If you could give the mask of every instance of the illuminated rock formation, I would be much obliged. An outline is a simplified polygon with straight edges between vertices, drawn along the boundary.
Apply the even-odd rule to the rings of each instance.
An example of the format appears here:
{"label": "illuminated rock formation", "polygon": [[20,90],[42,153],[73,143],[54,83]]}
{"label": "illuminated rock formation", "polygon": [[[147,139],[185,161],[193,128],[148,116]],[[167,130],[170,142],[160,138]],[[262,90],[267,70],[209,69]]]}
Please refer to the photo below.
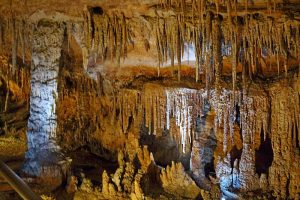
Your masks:
{"label": "illuminated rock formation", "polygon": [[26,154],[26,160],[22,171],[27,175],[32,176],[36,176],[43,180],[53,187],[59,186],[62,182],[68,166],[68,164],[64,166],[62,161],[63,157],[60,152],[60,148],[56,141],[57,118],[56,115],[56,105],[58,97],[57,88],[58,74],[60,62],[61,51],[64,35],[64,25],[57,22],[42,20],[38,24],[33,33],[33,43],[31,75],[30,115],[28,122],[28,131],[27,135],[28,145],[28,150]]}
{"label": "illuminated rock formation", "polygon": [[[259,198],[299,199],[300,185],[299,129],[300,123],[299,108],[300,75],[300,5],[298,0],[249,1],[213,0],[130,0],[126,1],[82,0],[41,1],[32,0],[28,1],[0,1],[0,125],[1,159],[7,158],[6,154],[24,155],[25,146],[20,153],[6,147],[7,141],[15,141],[21,133],[24,138],[26,125],[28,119],[28,148],[23,173],[43,179],[51,185],[60,185],[67,169],[60,152],[61,148],[68,154],[83,150],[117,165],[114,169],[101,169],[98,180],[92,182],[69,171],[69,184],[67,188],[69,193],[76,193],[75,199],[93,198],[100,199],[125,199],[202,198],[206,199],[231,198],[253,198],[253,190]],[[19,114],[21,109],[23,116],[12,117],[15,112]],[[31,65],[31,78],[27,72]],[[31,79],[31,88],[27,83]],[[28,95],[30,90],[30,105]]]}

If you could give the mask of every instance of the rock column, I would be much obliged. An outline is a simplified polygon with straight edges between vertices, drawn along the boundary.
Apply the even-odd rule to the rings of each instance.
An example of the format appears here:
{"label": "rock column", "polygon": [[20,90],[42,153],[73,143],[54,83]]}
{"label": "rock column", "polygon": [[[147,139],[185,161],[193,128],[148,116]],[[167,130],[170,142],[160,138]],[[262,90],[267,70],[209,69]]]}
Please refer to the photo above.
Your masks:
{"label": "rock column", "polygon": [[54,22],[47,20],[41,20],[37,25],[34,31],[33,37],[32,52],[31,79],[30,111],[30,115],[28,123],[28,131],[27,135],[28,141],[28,151],[26,155],[26,162],[23,171],[28,174],[40,177],[50,173],[55,173],[51,176],[56,176],[58,172],[53,172],[54,166],[60,158],[59,147],[55,142],[56,136],[57,119],[56,112],[57,94],[58,96],[57,87],[60,60],[65,28],[63,24],[58,22]]}

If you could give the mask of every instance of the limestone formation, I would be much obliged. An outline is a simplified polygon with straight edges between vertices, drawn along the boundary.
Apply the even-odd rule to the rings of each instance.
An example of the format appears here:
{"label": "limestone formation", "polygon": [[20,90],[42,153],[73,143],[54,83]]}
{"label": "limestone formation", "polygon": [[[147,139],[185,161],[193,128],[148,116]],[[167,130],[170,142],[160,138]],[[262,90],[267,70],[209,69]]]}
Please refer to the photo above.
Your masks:
{"label": "limestone formation", "polygon": [[193,199],[199,196],[201,192],[201,190],[189,176],[187,173],[185,173],[184,169],[181,163],[175,163],[173,162],[171,166],[167,166],[167,168],[162,170],[160,177],[161,178],[162,186],[166,192],[170,193],[176,196],[181,197],[189,198]]}
{"label": "limestone formation", "polygon": [[[198,199],[252,199],[256,198],[279,199],[299,199],[300,189],[300,115],[300,5],[299,0],[238,1],[224,0],[129,0],[125,1],[83,0],[31,1],[0,1],[0,159],[12,165],[13,169],[38,192],[52,195],[64,188],[68,197],[76,199]],[[2,191],[13,190],[0,178],[0,198],[11,195]],[[73,163],[65,155],[73,155]],[[82,158],[86,163],[77,163]],[[82,153],[88,156],[76,156]]]}
{"label": "limestone formation", "polygon": [[56,103],[58,96],[57,89],[57,85],[59,66],[59,59],[61,55],[62,42],[63,42],[64,27],[56,22],[41,21],[40,23],[34,32],[33,38],[34,37],[32,61],[31,80],[30,118],[28,124],[28,146],[27,159],[36,160],[36,164],[25,166],[24,171],[31,174],[38,175],[41,173],[42,163],[39,152],[46,151],[54,151],[59,148],[56,143],[55,139],[57,123],[56,120]]}
{"label": "limestone formation", "polygon": [[73,193],[77,191],[77,187],[78,181],[76,177],[74,176],[69,176],[67,182],[67,184],[66,189],[67,193]]}

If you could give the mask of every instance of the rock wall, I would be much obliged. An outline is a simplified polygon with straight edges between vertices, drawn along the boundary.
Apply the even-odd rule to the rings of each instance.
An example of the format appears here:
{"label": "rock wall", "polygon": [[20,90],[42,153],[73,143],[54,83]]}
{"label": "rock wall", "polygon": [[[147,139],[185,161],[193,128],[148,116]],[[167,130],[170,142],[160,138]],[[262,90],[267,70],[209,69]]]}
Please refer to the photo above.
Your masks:
{"label": "rock wall", "polygon": [[[76,133],[68,132],[62,119],[58,127],[71,137],[64,140],[66,135],[60,135],[62,141],[74,141],[70,138],[83,139],[78,142],[82,145],[88,144],[94,150],[101,148],[107,150],[106,154],[126,148],[128,142],[134,138],[142,143],[147,143],[158,163],[164,157],[170,155],[169,146],[173,139],[177,144],[173,148],[177,149],[178,155],[173,150],[172,158],[183,163],[185,168],[192,171],[196,183],[209,190],[211,182],[215,179],[219,180],[223,192],[230,196],[227,192],[232,189],[237,189],[245,192],[260,189],[264,191],[275,191],[274,196],[296,198],[299,191],[297,184],[299,157],[299,136],[298,132],[299,114],[299,77],[294,77],[287,86],[286,80],[279,80],[270,85],[260,84],[251,84],[248,90],[236,91],[234,96],[230,89],[222,89],[217,98],[217,92],[212,89],[209,96],[205,89],[190,89],[182,87],[143,82],[141,88],[119,88],[113,87],[112,83],[104,79],[99,75],[97,81],[86,78],[72,84],[75,88],[65,88],[61,102],[74,100],[74,108],[79,108],[69,113],[60,107],[58,112],[74,117],[69,123],[76,127]],[[261,152],[270,139],[270,152]],[[264,158],[270,160],[271,164],[264,163]],[[286,162],[292,158],[295,162]],[[86,112],[91,109],[96,112]],[[287,135],[287,139],[284,139],[283,135]],[[293,101],[288,105],[287,101]],[[87,83],[82,85],[81,81]],[[282,95],[287,93],[291,95]]]}
{"label": "rock wall", "polygon": [[279,84],[271,88],[270,93],[272,99],[272,103],[271,107],[272,111],[271,118],[271,136],[272,146],[274,153],[274,160],[269,171],[269,185],[274,191],[274,195],[282,198],[299,199],[299,194],[300,190],[299,186],[300,174],[299,167],[300,169],[299,128],[300,122],[299,107],[300,103],[299,88],[299,77],[298,82],[292,83],[295,85],[290,86],[287,80],[285,83],[287,87],[283,89]]}

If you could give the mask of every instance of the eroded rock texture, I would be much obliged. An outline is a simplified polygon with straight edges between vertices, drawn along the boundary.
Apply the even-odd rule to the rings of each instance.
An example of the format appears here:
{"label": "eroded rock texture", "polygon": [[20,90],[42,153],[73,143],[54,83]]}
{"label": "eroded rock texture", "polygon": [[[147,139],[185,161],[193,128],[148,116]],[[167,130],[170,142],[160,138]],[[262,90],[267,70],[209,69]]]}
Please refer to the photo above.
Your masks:
{"label": "eroded rock texture", "polygon": [[56,116],[56,105],[58,97],[57,86],[59,68],[60,64],[60,60],[65,28],[64,25],[56,22],[41,20],[33,32],[31,79],[30,112],[30,116],[28,122],[28,131],[27,135],[28,141],[28,150],[26,156],[26,162],[23,171],[27,174],[45,178],[46,177],[60,177],[62,172],[54,166],[50,166],[57,164],[59,157],[59,147],[56,142],[57,117]]}
{"label": "eroded rock texture", "polygon": [[41,21],[38,25],[34,32],[34,37],[32,61],[31,82],[30,114],[28,129],[30,133],[28,135],[29,149],[34,148],[40,149],[41,148],[54,148],[55,144],[53,144],[56,133],[56,99],[58,98],[57,89],[57,83],[61,52],[64,35],[64,26],[54,22]]}
{"label": "eroded rock texture", "polygon": [[[219,98],[216,97],[216,91],[211,89],[209,97],[204,89],[193,89],[173,87],[146,83],[142,88],[124,88],[112,91],[108,82],[99,76],[98,83],[94,81],[89,82],[96,91],[103,91],[100,95],[90,99],[85,97],[90,103],[83,103],[89,107],[98,106],[99,111],[93,114],[94,123],[99,124],[95,129],[80,131],[81,138],[85,138],[86,142],[92,147],[99,146],[113,152],[128,146],[128,141],[136,140],[149,145],[149,149],[152,151],[157,163],[165,163],[160,161],[165,157],[172,157],[172,160],[181,161],[187,169],[192,171],[192,176],[198,185],[209,190],[212,188],[212,183],[220,183],[221,189],[227,197],[236,198],[243,193],[237,195],[230,192],[234,189],[246,192],[261,189],[266,192],[274,191],[274,196],[297,198],[299,191],[296,185],[298,174],[297,170],[299,162],[297,124],[299,120],[298,112],[299,106],[299,79],[296,75],[290,80],[288,86],[286,80],[280,80],[276,83],[265,86],[257,84],[250,86],[248,91],[236,91],[233,99],[233,92],[229,89],[221,89]],[[286,142],[275,144],[277,140],[283,140],[284,130],[286,135],[290,135]],[[85,127],[86,121],[80,121],[80,127]],[[281,93],[277,91],[284,85],[285,90]],[[115,125],[113,131],[109,128],[111,123]],[[112,111],[100,112],[104,108]],[[295,162],[288,164],[291,157]],[[78,99],[73,100],[77,101],[82,103],[85,101]],[[283,188],[279,189],[277,184],[281,184]],[[280,123],[278,117],[284,117]],[[290,148],[289,144],[293,144],[295,148]],[[284,95],[287,91],[291,95]],[[59,127],[63,129],[63,122]],[[287,181],[274,181],[280,179]],[[70,97],[65,96],[65,101]],[[282,103],[289,101],[294,103]],[[279,110],[278,106],[283,106]],[[102,119],[100,123],[96,121]],[[170,148],[174,150],[165,150]]]}

